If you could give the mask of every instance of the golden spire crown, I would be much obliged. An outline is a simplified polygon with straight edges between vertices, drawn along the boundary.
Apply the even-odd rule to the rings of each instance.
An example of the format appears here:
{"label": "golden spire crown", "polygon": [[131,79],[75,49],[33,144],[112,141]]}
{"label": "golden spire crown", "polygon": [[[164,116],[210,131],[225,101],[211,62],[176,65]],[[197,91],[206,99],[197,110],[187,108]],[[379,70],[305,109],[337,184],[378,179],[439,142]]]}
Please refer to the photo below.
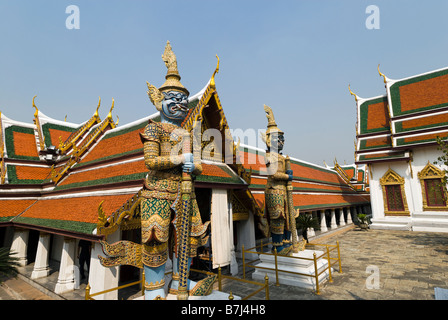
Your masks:
{"label": "golden spire crown", "polygon": [[167,68],[167,75],[165,76],[166,80],[164,84],[159,88],[159,91],[164,92],[173,90],[182,92],[189,96],[189,91],[182,85],[180,81],[181,77],[178,71],[177,60],[176,56],[173,51],[169,41],[167,41],[164,52],[162,56],[163,61],[164,61]]}
{"label": "golden spire crown", "polygon": [[268,120],[268,122],[266,134],[269,134],[273,132],[278,132],[283,134],[284,132],[280,130],[277,126],[272,109],[269,106],[265,105],[264,106],[264,111],[266,112],[266,116]]}
{"label": "golden spire crown", "polygon": [[269,148],[271,145],[271,141],[270,136],[273,132],[277,132],[279,134],[284,134],[284,132],[280,130],[277,126],[272,109],[268,106],[264,104],[264,110],[266,114],[268,121],[267,129],[265,133],[262,132],[261,135],[262,140],[263,140]]}

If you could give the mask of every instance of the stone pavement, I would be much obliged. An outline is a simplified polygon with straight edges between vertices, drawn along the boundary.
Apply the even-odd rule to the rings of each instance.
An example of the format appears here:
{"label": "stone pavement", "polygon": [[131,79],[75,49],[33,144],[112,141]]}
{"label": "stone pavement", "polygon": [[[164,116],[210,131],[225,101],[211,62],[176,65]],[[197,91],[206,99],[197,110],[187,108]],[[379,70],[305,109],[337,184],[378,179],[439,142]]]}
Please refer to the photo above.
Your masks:
{"label": "stone pavement", "polygon": [[[285,285],[276,286],[272,283],[269,287],[271,300],[434,300],[436,287],[448,289],[448,233],[436,233],[407,231],[375,230],[363,231],[357,228],[347,227],[332,233],[310,241],[316,243],[334,244],[339,240],[342,263],[342,273],[338,273],[338,266],[334,264],[333,283],[326,282],[320,286],[320,295],[316,295],[314,291]],[[27,278],[25,273],[16,280],[10,279],[4,282],[0,289],[0,299],[9,300],[25,299],[33,300],[52,299],[83,300],[85,284],[81,286],[79,290],[63,296],[58,296],[49,291],[50,285],[54,287],[53,280],[41,280],[40,284]],[[227,292],[231,291],[235,295],[244,297],[256,290],[257,286],[225,279],[223,283],[223,291]],[[265,300],[265,295],[263,291],[254,296],[249,300]],[[251,279],[249,271],[246,278]],[[130,293],[127,298],[133,297]],[[243,274],[241,269],[239,277]]]}
{"label": "stone pavement", "polygon": [[[448,289],[448,233],[436,233],[405,231],[379,230],[369,230],[365,231],[358,228],[350,228],[347,232],[333,234],[327,238],[315,239],[310,242],[334,244],[339,240],[342,264],[342,273],[338,273],[338,266],[333,264],[333,283],[327,282],[320,286],[320,295],[316,295],[314,291],[285,285],[276,287],[274,283],[270,285],[270,300],[434,300],[435,294],[433,290],[437,287]],[[232,290],[233,294],[244,297],[254,290],[255,286],[229,284],[223,285],[223,291]],[[251,299],[264,299],[265,295],[261,292]]]}

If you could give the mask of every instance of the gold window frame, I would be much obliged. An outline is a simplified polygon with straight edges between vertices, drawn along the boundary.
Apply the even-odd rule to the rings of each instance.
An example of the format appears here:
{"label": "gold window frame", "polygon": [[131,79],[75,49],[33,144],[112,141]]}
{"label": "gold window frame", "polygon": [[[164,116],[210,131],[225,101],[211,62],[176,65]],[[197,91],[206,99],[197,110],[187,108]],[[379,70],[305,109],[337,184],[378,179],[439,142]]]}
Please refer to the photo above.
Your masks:
{"label": "gold window frame", "polygon": [[[396,172],[389,168],[387,172],[383,176],[380,180],[380,182],[382,189],[383,197],[384,211],[385,215],[393,216],[394,215],[405,216],[409,216],[410,212],[408,206],[404,186],[404,182],[405,182],[404,178],[397,174]],[[399,185],[400,187],[401,195],[403,203],[404,211],[395,211],[389,210],[387,198],[386,187],[390,185]]]}
{"label": "gold window frame", "polygon": [[443,179],[445,172],[432,164],[428,161],[427,165],[418,173],[418,177],[420,181],[421,187],[423,206],[423,211],[448,211],[448,194],[445,186],[444,190],[445,202],[446,206],[428,206],[425,182],[426,179]]}

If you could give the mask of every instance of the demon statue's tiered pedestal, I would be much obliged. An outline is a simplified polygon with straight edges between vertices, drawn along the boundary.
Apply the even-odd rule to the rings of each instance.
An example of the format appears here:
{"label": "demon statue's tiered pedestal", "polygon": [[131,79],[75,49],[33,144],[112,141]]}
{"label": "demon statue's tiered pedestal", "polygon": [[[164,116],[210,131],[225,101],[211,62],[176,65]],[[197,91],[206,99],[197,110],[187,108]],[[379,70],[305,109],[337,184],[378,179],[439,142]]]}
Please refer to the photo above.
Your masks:
{"label": "demon statue's tiered pedestal", "polygon": [[[328,263],[324,251],[314,250],[304,250],[297,253],[290,253],[290,255],[286,256],[277,255],[278,280],[279,284],[283,284],[288,285],[312,289],[316,289],[316,277],[315,279],[316,269],[319,276],[319,284],[323,283],[329,278]],[[253,280],[263,281],[266,275],[269,277],[269,283],[276,283],[275,255],[271,255],[261,254],[259,258],[261,262],[256,266],[258,267],[252,275]],[[316,259],[316,267],[314,261],[314,254],[321,259]],[[299,259],[295,257],[303,258],[305,259]]]}

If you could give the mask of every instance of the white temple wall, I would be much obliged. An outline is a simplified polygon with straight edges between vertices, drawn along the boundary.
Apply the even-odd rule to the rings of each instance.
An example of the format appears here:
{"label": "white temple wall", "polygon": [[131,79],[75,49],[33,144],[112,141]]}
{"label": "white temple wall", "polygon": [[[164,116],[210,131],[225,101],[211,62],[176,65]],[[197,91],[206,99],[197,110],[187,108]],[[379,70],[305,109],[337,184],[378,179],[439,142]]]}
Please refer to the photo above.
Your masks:
{"label": "white temple wall", "polygon": [[[436,219],[431,224],[445,223],[439,220],[437,220],[447,214],[446,212],[436,211],[423,211],[423,196],[421,184],[417,174],[422,171],[429,162],[433,164],[442,153],[437,149],[437,146],[420,147],[412,150],[413,161],[410,164],[406,161],[395,161],[373,164],[371,166],[370,189],[373,228],[384,229],[418,230],[417,226],[423,215],[425,219],[432,213],[436,215]],[[386,216],[384,212],[384,202],[382,188],[380,181],[389,168],[405,179],[404,187],[406,199],[410,215],[408,216]],[[437,167],[447,171],[447,166],[435,165]],[[430,231],[430,229],[418,229],[423,230]],[[448,224],[446,227],[448,233]]]}

